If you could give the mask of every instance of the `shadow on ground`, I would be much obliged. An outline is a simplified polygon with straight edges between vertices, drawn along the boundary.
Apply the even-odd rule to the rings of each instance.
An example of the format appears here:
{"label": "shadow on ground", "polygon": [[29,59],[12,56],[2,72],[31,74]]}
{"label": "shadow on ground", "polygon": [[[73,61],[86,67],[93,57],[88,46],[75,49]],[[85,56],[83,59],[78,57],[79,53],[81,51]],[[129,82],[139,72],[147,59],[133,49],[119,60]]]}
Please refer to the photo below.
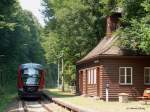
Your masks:
{"label": "shadow on ground", "polygon": [[65,98],[78,96],[69,92],[62,92],[59,90],[45,89],[44,92],[48,95],[52,97],[59,98]]}

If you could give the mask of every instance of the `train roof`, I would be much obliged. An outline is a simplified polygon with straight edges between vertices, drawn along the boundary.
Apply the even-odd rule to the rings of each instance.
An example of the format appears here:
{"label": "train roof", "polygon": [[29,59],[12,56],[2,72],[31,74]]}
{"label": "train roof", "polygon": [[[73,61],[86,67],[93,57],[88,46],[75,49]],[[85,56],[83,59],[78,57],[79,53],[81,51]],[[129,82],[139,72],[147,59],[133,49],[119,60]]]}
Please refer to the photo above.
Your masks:
{"label": "train roof", "polygon": [[43,69],[43,66],[41,64],[33,63],[24,63],[26,64],[21,64],[21,69],[33,68],[41,70]]}

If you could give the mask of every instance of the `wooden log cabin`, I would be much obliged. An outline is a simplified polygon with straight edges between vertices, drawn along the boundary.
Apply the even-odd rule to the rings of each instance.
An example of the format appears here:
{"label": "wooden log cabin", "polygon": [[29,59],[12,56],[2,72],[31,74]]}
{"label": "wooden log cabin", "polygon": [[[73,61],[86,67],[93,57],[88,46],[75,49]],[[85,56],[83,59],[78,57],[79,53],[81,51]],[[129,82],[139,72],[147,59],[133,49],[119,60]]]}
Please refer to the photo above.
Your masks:
{"label": "wooden log cabin", "polygon": [[142,95],[145,88],[150,87],[150,56],[146,55],[139,55],[141,54],[135,52],[131,49],[122,48],[117,45],[116,42],[118,40],[118,36],[113,35],[112,32],[114,32],[119,26],[119,19],[117,18],[121,17],[121,13],[115,13],[110,16],[107,17],[106,34],[106,35],[92,51],[87,54],[87,55],[77,62],[76,67],[77,65],[77,76],[76,74],[77,82],[77,92],[82,95],[91,96],[96,96],[100,98],[105,100],[106,98],[106,87],[109,86],[109,88],[108,95],[109,99],[117,99],[119,93],[127,93],[129,94],[129,98],[134,98]]}

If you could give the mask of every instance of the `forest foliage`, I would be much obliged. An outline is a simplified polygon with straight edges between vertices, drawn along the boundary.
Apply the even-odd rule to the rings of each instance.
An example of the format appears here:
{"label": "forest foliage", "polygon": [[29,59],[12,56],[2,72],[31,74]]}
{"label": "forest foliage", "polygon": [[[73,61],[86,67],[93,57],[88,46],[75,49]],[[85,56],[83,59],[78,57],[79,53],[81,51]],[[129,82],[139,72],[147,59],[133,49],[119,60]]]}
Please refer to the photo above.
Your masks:
{"label": "forest foliage", "polygon": [[127,47],[128,48],[134,49],[136,51],[142,54],[143,55],[147,54],[148,56],[150,53],[150,1],[146,0],[128,0],[124,3],[127,3],[124,6],[125,13],[123,17],[122,17],[124,21],[124,25],[125,25],[122,29],[122,34],[121,32],[122,38],[121,37],[122,42],[122,45]]}
{"label": "forest foliage", "polygon": [[0,86],[3,86],[7,84],[8,83],[16,82],[17,77],[17,73],[18,65],[23,63],[32,62],[43,63],[44,61],[43,51],[40,42],[40,33],[41,27],[37,20],[30,11],[22,10],[17,0],[1,0],[0,3]]}
{"label": "forest foliage", "polygon": [[131,48],[143,54],[150,54],[150,18],[150,2],[147,0],[43,0],[43,5],[47,8],[42,12],[45,16],[45,20],[46,24],[43,34],[42,45],[45,51],[45,56],[48,63],[54,62],[57,63],[63,51],[63,57],[65,61],[65,72],[64,74],[66,78],[66,82],[68,82],[74,78],[75,73],[75,66],[76,62],[86,55],[91,49],[96,46],[101,39],[105,36],[106,24],[106,20],[107,16],[111,15],[113,11],[117,8],[122,8],[122,17],[120,18],[121,24],[119,31],[121,43],[123,47]]}
{"label": "forest foliage", "polygon": [[[122,13],[122,17],[120,18],[121,26],[119,30],[120,34],[121,45],[124,47],[131,48],[143,54],[150,54],[150,2],[147,0],[43,0],[42,5],[46,8],[41,12],[45,17],[45,26],[43,29],[30,11],[22,10],[17,0],[1,0],[0,3],[0,65],[0,80],[2,80],[1,75],[8,74],[4,76],[8,79],[12,80],[16,80],[17,67],[20,63],[33,62],[52,65],[54,65],[50,63],[58,64],[58,61],[61,65],[61,59],[64,58],[64,74],[65,82],[69,84],[75,80],[76,68],[76,62],[86,55],[90,50],[94,48],[105,35],[106,29],[106,20],[107,16],[111,15],[114,10],[119,7],[123,9]],[[55,64],[55,67],[50,67],[55,69],[55,74],[53,71],[49,71],[55,75],[54,78],[56,80],[56,73],[57,69]],[[2,84],[4,82],[0,81]]]}

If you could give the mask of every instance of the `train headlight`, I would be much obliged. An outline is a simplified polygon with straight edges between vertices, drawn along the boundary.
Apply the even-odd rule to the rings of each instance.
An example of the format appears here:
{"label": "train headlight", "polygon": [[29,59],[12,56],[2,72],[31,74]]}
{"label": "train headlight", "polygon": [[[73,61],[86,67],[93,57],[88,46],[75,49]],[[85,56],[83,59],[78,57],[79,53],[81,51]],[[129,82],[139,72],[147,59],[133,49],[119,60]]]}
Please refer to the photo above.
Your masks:
{"label": "train headlight", "polygon": [[23,91],[23,88],[19,88],[19,91]]}

